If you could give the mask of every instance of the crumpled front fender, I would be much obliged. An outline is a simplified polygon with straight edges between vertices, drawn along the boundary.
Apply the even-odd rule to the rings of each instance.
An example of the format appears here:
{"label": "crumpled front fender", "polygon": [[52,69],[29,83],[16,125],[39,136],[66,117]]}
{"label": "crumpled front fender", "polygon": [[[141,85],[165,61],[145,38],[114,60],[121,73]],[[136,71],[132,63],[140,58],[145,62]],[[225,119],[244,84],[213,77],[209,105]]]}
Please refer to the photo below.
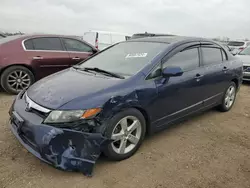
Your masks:
{"label": "crumpled front fender", "polygon": [[49,130],[46,130],[45,134],[41,138],[41,143],[40,150],[41,156],[47,160],[51,163],[56,167],[61,169],[73,171],[80,171],[86,175],[91,176],[94,165],[100,154],[104,145],[107,144],[107,139],[100,134],[96,133],[95,134],[79,132],[70,130],[62,129],[57,129],[53,128]]}
{"label": "crumpled front fender", "polygon": [[93,167],[96,161],[101,153],[102,149],[109,141],[107,138],[103,137],[101,133],[88,133],[66,129],[61,129],[50,126],[44,125],[33,125],[29,123],[26,123],[18,127],[11,117],[11,128],[13,133],[24,146],[26,149],[39,158],[47,163],[52,165],[57,168],[69,171],[81,171],[85,175],[92,176]]}

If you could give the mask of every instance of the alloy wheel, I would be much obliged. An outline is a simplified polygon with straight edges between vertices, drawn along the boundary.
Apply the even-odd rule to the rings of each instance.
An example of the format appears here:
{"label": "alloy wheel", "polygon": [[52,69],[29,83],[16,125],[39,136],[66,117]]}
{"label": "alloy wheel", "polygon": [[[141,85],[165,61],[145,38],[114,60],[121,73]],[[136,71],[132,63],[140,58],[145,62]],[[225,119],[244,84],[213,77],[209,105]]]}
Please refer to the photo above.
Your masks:
{"label": "alloy wheel", "polygon": [[235,98],[236,90],[234,86],[230,86],[227,91],[226,93],[224,102],[227,109],[228,107],[228,109],[233,105]]}
{"label": "alloy wheel", "polygon": [[132,116],[127,116],[123,118],[118,122],[113,130],[111,137],[112,140],[114,140],[111,144],[113,150],[118,154],[126,154],[133,150],[137,145],[142,135],[142,127],[140,121],[136,117]]}
{"label": "alloy wheel", "polygon": [[30,86],[31,82],[31,79],[29,75],[25,72],[21,70],[16,70],[12,72],[7,76],[7,83],[10,88],[16,91],[20,91],[24,89],[26,89]]}

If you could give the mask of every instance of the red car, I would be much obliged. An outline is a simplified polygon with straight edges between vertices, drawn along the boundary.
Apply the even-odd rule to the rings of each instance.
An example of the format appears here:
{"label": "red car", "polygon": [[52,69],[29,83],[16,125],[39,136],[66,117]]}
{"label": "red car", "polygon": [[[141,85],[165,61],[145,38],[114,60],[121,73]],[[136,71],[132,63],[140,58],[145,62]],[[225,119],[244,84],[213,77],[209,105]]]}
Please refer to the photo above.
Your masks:
{"label": "red car", "polygon": [[22,35],[20,36],[12,36],[0,39],[0,84],[4,90],[12,94],[16,94],[22,90],[27,88],[37,80],[56,72],[67,68],[78,63],[83,60],[89,57],[98,51],[96,48],[85,42],[72,37],[65,36],[51,35]]}

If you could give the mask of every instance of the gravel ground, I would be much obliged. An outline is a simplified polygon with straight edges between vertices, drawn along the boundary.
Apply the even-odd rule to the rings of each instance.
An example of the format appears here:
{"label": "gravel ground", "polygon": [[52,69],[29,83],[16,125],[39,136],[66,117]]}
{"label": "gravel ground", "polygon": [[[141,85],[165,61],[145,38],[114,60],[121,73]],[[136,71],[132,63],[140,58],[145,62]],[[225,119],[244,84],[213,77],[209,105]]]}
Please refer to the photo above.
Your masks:
{"label": "gravel ground", "polygon": [[222,113],[212,110],[192,118],[167,130],[147,138],[138,152],[132,158],[119,162],[109,162],[103,156],[97,163],[94,170],[94,176],[91,178],[87,178],[80,173],[60,171],[40,161],[22,147],[10,132],[8,124],[8,110],[14,97],[1,92],[0,93],[0,187],[9,188],[37,188],[35,187],[48,188],[56,187],[65,188],[90,187],[97,188],[102,187],[113,188],[111,187],[120,188],[126,187],[137,188],[173,188],[186,187],[195,188],[214,187],[237,188],[250,187],[250,94],[250,85],[243,85],[238,95],[235,105],[231,111],[227,113]]}

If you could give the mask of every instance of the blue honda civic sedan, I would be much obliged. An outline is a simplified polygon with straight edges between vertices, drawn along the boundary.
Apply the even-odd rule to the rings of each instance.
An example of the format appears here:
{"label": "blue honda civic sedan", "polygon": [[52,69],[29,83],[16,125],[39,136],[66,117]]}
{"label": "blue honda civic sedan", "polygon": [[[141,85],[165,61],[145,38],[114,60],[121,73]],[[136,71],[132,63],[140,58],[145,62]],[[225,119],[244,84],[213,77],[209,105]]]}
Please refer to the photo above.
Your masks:
{"label": "blue honda civic sedan", "polygon": [[150,37],[130,40],[116,44],[104,50],[75,66],[47,77],[37,82],[27,90],[19,93],[10,109],[11,129],[13,133],[26,149],[45,162],[54,166],[59,169],[80,171],[87,175],[91,175],[93,166],[102,152],[111,160],[122,160],[132,156],[138,149],[142,143],[146,133],[150,134],[164,129],[175,122],[182,120],[195,113],[203,111],[216,106],[223,112],[229,111],[235,102],[236,96],[242,81],[242,62],[235,58],[221,45],[209,40],[199,38],[177,37]]}

